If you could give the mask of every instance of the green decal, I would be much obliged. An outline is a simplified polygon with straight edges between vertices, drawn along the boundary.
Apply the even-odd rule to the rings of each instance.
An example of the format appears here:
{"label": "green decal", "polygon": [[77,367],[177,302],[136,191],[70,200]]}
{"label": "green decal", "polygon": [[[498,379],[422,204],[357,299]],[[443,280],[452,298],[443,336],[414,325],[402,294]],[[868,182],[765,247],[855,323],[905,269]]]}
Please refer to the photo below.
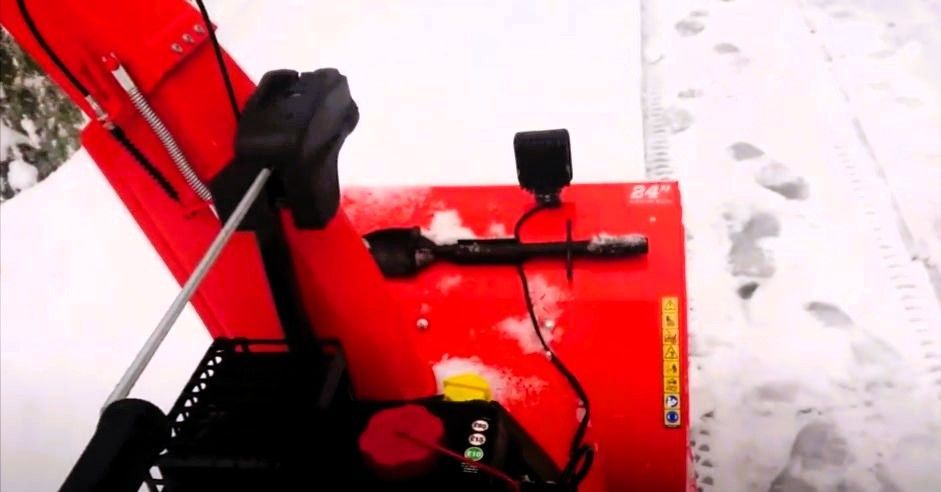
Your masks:
{"label": "green decal", "polygon": [[467,458],[474,461],[478,461],[482,459],[484,455],[483,450],[479,447],[470,447],[465,450],[464,455]]}

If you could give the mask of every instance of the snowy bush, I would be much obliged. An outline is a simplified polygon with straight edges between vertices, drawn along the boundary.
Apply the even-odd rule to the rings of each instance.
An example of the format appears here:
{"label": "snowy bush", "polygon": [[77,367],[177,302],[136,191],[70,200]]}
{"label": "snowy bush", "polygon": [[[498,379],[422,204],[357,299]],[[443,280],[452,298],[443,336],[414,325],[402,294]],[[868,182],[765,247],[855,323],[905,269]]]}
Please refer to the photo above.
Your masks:
{"label": "snowy bush", "polygon": [[66,160],[78,147],[78,132],[85,120],[84,116],[71,101],[16,44],[10,35],[4,30],[0,30],[0,203],[48,176]]}

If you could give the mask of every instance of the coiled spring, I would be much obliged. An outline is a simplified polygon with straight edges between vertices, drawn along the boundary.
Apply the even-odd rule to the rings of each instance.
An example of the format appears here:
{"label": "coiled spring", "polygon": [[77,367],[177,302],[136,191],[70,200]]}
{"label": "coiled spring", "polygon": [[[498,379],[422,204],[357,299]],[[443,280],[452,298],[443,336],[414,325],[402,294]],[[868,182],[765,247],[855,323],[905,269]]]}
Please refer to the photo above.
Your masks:
{"label": "coiled spring", "polygon": [[202,199],[208,202],[212,200],[212,196],[207,186],[201,181],[192,168],[170,132],[150,106],[146,99],[121,65],[111,71],[119,83],[126,92],[135,107],[155,133],[167,151],[172,160],[192,190]]}

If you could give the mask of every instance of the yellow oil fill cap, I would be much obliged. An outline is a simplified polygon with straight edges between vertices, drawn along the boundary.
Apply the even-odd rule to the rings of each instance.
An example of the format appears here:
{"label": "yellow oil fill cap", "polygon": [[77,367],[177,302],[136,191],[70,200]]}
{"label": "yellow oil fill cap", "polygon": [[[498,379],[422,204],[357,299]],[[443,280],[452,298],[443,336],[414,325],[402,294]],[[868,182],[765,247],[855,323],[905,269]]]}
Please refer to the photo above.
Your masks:
{"label": "yellow oil fill cap", "polygon": [[481,400],[490,401],[492,397],[490,385],[485,379],[477,374],[471,373],[465,373],[448,377],[443,380],[443,391],[445,400],[452,401],[460,401]]}

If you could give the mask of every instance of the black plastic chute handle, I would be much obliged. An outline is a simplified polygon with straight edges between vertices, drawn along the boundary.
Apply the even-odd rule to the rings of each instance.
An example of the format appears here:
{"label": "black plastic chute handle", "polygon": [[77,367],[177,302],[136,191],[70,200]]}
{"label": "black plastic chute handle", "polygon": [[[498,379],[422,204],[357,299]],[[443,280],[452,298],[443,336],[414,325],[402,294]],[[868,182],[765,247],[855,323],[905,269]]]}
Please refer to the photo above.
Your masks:
{"label": "black plastic chute handle", "polygon": [[560,257],[570,255],[587,258],[623,258],[648,253],[648,240],[642,235],[627,236],[598,239],[573,241],[531,242],[522,243],[512,238],[502,239],[460,240],[455,244],[435,246],[432,251],[436,258],[459,264],[513,264],[533,258],[555,256]]}
{"label": "black plastic chute handle", "polygon": [[61,492],[137,492],[161,451],[165,449],[170,438],[170,425],[168,417],[157,407],[149,402],[137,399],[121,399],[110,404],[101,415],[94,434],[60,489]]}
{"label": "black plastic chute handle", "polygon": [[423,235],[418,227],[383,229],[371,232],[364,237],[372,255],[383,275],[394,278],[412,276],[438,260],[464,265],[500,265],[515,264],[538,257],[564,257],[570,266],[573,258],[622,259],[647,254],[649,247],[647,236],[639,234],[631,234],[616,236],[601,234],[590,240],[571,241],[569,232],[565,241],[523,243],[514,238],[496,239],[476,239],[460,240],[453,244],[438,244]]}

